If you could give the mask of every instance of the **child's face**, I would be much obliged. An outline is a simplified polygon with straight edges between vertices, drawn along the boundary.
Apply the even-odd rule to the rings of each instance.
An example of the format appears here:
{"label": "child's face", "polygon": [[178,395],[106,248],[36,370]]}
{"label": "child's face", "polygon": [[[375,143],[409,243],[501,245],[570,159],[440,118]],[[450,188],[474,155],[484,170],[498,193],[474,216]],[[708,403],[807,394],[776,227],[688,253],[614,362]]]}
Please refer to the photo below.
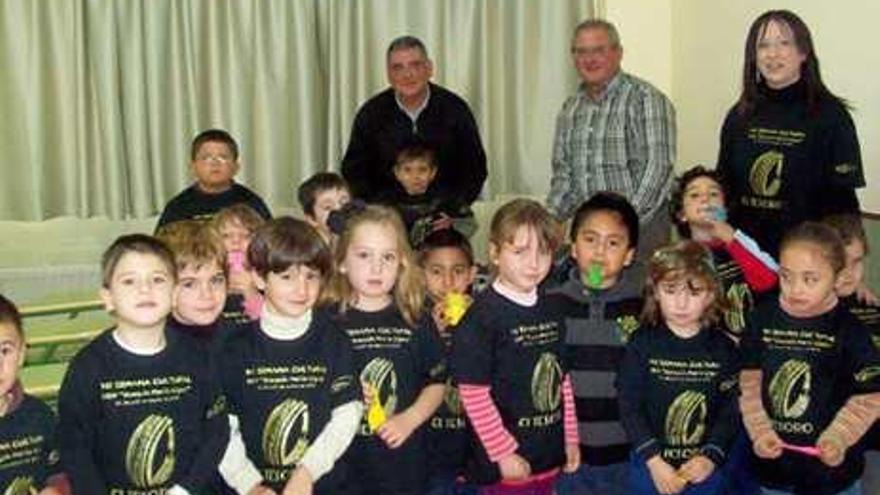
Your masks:
{"label": "child's face", "polygon": [[405,190],[408,195],[415,195],[424,194],[433,180],[437,172],[436,168],[431,166],[426,160],[419,159],[415,159],[396,164],[394,168],[394,173],[395,177]]}
{"label": "child's face", "polygon": [[683,192],[681,217],[686,222],[704,221],[710,218],[712,208],[724,208],[725,199],[721,186],[714,180],[707,176],[702,176],[694,179],[688,183]]}
{"label": "child's face", "polygon": [[473,283],[476,273],[476,267],[470,263],[465,253],[460,249],[453,247],[443,247],[432,249],[426,257],[423,268],[425,273],[427,290],[428,294],[436,301],[441,301],[449,292],[462,293],[467,293],[469,286]]}
{"label": "child's face", "polygon": [[691,333],[700,328],[700,321],[706,311],[714,301],[714,295],[705,281],[695,278],[686,279],[682,278],[672,279],[667,278],[658,282],[656,290],[656,297],[665,322],[671,330]]}
{"label": "child's face", "polygon": [[301,316],[314,306],[320,293],[322,277],[320,271],[316,270],[305,265],[292,265],[282,272],[278,273],[269,272],[264,279],[257,275],[256,280],[257,287],[263,291],[265,296],[265,302],[267,309],[280,316],[291,318],[297,318]]}
{"label": "child's face", "polygon": [[341,270],[348,278],[350,284],[360,300],[366,302],[373,301],[377,302],[384,301],[393,289],[401,267],[401,258],[397,241],[398,237],[393,227],[380,223],[367,222],[357,226],[341,266]]}
{"label": "child's face", "polygon": [[171,310],[174,287],[173,278],[168,266],[157,256],[149,253],[129,252],[121,257],[111,277],[109,288],[101,288],[100,295],[107,310],[115,313],[118,326],[122,328],[138,328],[149,329],[163,324]]}
{"label": "child's face", "polygon": [[0,322],[0,395],[5,395],[14,385],[18,376],[19,371],[25,360],[25,347],[21,337],[15,327],[11,322]]}
{"label": "child's face", "polygon": [[512,289],[525,294],[535,289],[546,276],[549,271],[552,261],[552,253],[546,248],[542,249],[537,233],[533,227],[522,224],[516,231],[512,240],[501,245],[490,244],[490,257],[493,263],[497,268],[499,282]]}
{"label": "child's face", "polygon": [[854,293],[863,280],[864,272],[864,259],[866,255],[865,248],[862,240],[854,239],[845,246],[846,263],[845,269],[841,272],[837,287],[839,297],[845,297]]}
{"label": "child's face", "polygon": [[212,193],[221,192],[229,188],[235,175],[238,170],[239,164],[226,143],[209,141],[202,144],[196,154],[195,158],[191,163],[192,170],[201,189],[206,192]]}
{"label": "child's face", "polygon": [[326,189],[316,193],[314,207],[314,215],[307,215],[307,220],[315,227],[320,229],[327,230],[327,220],[330,213],[339,210],[345,205],[349,203],[351,199],[349,191],[343,188],[336,188],[332,189]]}
{"label": "child's face", "polygon": [[818,315],[825,310],[835,294],[835,285],[837,277],[832,266],[819,246],[809,242],[795,242],[785,247],[780,256],[779,280],[781,293],[780,297],[785,306],[795,312],[795,316],[806,317]]}
{"label": "child's face", "polygon": [[581,274],[587,274],[594,263],[601,265],[602,281],[600,288],[608,288],[616,284],[623,269],[631,264],[635,255],[635,250],[630,244],[628,229],[618,213],[601,210],[591,214],[583,221],[576,234],[575,240],[571,248],[571,255],[576,260]]}
{"label": "child's face", "polygon": [[215,261],[195,267],[188,266],[180,270],[178,284],[175,299],[173,314],[178,321],[190,325],[208,325],[214,323],[219,317],[225,303],[227,292],[227,282],[221,266]]}
{"label": "child's face", "polygon": [[224,247],[227,253],[236,252],[246,252],[248,248],[251,238],[251,232],[246,228],[237,220],[231,220],[224,223],[219,230],[223,241]]}

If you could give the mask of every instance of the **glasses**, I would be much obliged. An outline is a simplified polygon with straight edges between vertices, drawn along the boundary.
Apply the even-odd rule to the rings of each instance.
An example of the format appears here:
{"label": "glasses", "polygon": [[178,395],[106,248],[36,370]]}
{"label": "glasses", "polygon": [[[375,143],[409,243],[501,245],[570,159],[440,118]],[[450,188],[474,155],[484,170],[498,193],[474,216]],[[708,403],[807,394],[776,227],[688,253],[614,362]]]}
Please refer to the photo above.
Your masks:
{"label": "glasses", "polygon": [[602,46],[590,47],[572,47],[571,52],[575,57],[580,58],[585,58],[593,56],[605,56],[614,48],[610,45],[600,45]]}
{"label": "glasses", "polygon": [[207,162],[211,162],[221,164],[227,164],[233,161],[232,157],[227,155],[201,155],[196,157],[196,161]]}

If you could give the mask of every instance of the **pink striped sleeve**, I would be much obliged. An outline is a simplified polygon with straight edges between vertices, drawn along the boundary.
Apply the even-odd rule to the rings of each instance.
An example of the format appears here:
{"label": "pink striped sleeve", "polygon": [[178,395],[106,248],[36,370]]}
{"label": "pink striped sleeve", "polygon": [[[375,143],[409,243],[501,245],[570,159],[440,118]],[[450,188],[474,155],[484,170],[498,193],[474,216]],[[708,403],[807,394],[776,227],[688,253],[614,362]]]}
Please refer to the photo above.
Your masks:
{"label": "pink striped sleeve", "polygon": [[578,430],[574,396],[572,383],[570,374],[567,374],[562,384],[563,404],[563,418],[565,441],[566,445],[577,445],[580,443]]}
{"label": "pink striped sleeve", "polygon": [[466,413],[488,455],[490,461],[496,462],[516,452],[518,444],[515,438],[505,429],[499,412],[490,395],[491,387],[487,385],[479,385],[459,384],[459,394]]}

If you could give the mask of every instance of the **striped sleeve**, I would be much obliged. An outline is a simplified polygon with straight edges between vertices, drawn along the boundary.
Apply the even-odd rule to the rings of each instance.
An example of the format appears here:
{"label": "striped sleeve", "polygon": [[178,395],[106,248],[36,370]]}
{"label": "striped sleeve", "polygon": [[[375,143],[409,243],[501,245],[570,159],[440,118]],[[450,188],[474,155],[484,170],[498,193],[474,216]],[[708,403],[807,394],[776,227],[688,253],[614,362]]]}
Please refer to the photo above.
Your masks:
{"label": "striped sleeve", "polygon": [[565,441],[565,445],[577,445],[580,443],[578,429],[573,388],[570,374],[566,374],[565,378],[562,384],[563,404],[563,418]]}
{"label": "striped sleeve", "polygon": [[459,394],[466,413],[480,441],[487,453],[489,460],[497,463],[502,459],[516,452],[519,445],[511,433],[507,431],[503,424],[500,414],[490,395],[491,387],[487,385],[481,385],[459,384]]}

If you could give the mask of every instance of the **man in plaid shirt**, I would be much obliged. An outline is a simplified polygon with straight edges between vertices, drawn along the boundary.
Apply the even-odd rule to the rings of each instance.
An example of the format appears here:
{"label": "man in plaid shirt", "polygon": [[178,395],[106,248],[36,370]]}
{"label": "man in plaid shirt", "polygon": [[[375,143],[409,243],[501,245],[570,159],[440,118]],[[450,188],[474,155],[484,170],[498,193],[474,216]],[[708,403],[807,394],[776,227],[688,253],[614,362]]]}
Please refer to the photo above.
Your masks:
{"label": "man in plaid shirt", "polygon": [[576,27],[571,48],[574,64],[583,81],[576,94],[567,99],[558,115],[552,164],[551,188],[547,200],[547,206],[560,221],[567,220],[581,203],[598,191],[613,191],[624,195],[633,204],[640,217],[639,259],[668,241],[671,225],[666,206],[667,197],[673,180],[673,163],[675,159],[676,131],[674,107],[664,94],[647,82],[621,71],[620,64],[623,52],[615,25],[603,20],[589,19]]}

